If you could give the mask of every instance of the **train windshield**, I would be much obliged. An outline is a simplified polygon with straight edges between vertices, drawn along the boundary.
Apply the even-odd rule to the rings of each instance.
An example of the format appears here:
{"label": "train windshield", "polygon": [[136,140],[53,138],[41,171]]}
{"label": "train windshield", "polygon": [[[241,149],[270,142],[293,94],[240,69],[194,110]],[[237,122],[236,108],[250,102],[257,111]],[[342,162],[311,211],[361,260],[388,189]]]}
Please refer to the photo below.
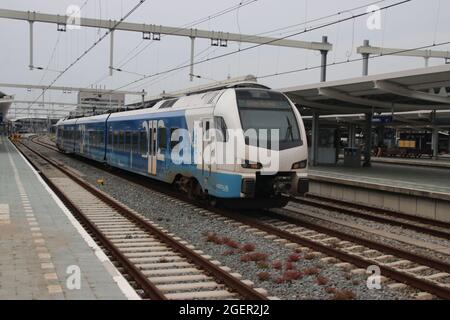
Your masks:
{"label": "train windshield", "polygon": [[[238,107],[242,128],[245,131],[253,129],[257,132],[262,132],[259,130],[267,130],[267,136],[271,138],[271,130],[278,130],[279,141],[278,142],[280,150],[296,147],[302,145],[302,142],[297,120],[289,102],[283,94],[271,91],[254,89],[237,89],[236,94]],[[261,143],[261,137],[259,134],[257,138],[246,139],[246,144],[257,146],[267,146],[267,148],[272,149],[273,141],[269,141],[266,143]]]}

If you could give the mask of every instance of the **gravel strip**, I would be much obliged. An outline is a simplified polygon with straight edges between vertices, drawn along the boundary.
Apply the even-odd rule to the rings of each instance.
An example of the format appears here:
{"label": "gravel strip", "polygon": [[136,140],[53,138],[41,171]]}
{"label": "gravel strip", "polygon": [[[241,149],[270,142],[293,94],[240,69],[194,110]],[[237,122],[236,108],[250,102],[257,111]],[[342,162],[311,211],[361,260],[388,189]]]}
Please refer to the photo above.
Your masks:
{"label": "gravel strip", "polygon": [[[439,252],[434,251],[429,249],[408,244],[396,240],[365,232],[353,228],[319,219],[299,214],[291,213],[283,210],[283,214],[297,218],[303,221],[321,225],[339,231],[343,232],[363,238],[383,243],[405,250],[440,260],[447,263],[450,263],[450,256]],[[376,229],[386,231],[391,231],[391,229],[400,229],[396,227],[382,224],[373,229]],[[441,239],[439,245],[450,247],[450,242]],[[310,208],[303,207],[302,205],[296,204],[297,207],[304,210],[309,210]],[[406,230],[402,229],[406,232],[402,235],[407,235],[415,231]],[[373,224],[380,224],[375,222],[370,221],[365,225],[370,226]],[[322,209],[313,208],[319,210],[323,213]],[[333,218],[339,218],[336,214]],[[346,221],[350,221],[353,222],[353,218]],[[280,210],[276,211],[280,213]],[[431,238],[435,237],[429,236]]]}
{"label": "gravel strip", "polygon": [[[175,203],[164,199],[145,188],[134,184],[95,168],[80,161],[51,151],[43,147],[32,145],[37,149],[49,154],[84,174],[86,180],[103,190],[119,201],[139,212],[178,236],[189,242],[199,249],[231,268],[233,272],[237,272],[243,275],[243,279],[250,279],[255,283],[255,287],[263,287],[272,295],[284,299],[321,299],[348,298],[352,296],[357,299],[410,299],[411,289],[390,290],[384,285],[381,290],[368,289],[366,285],[367,275],[351,275],[346,271],[331,264],[322,263],[318,257],[307,261],[304,253],[300,253],[301,259],[293,264],[296,269],[302,271],[303,275],[299,280],[275,283],[283,273],[272,266],[274,261],[281,261],[285,270],[287,258],[295,252],[283,245],[250,233],[224,222],[204,215],[196,211],[192,207]],[[208,241],[207,233],[213,238],[221,238],[226,237],[232,240],[227,243],[255,244],[255,251],[267,255],[267,264],[241,261],[241,257],[246,254],[241,252],[231,254],[231,246],[224,244],[218,244]],[[260,272],[266,272],[270,280],[264,281],[260,280]],[[326,285],[317,284],[318,275],[322,276]],[[97,179],[103,179],[105,185],[98,185]],[[318,268],[319,274],[306,275],[305,273],[316,273]],[[338,292],[333,294],[332,288],[337,288]],[[290,276],[298,276],[291,272]]]}
{"label": "gravel strip", "polygon": [[320,208],[310,205],[301,204],[294,202],[290,202],[289,205],[300,209],[309,211],[323,216],[341,220],[344,222],[357,223],[355,224],[366,226],[376,230],[387,231],[390,233],[400,235],[430,243],[446,247],[450,247],[450,241],[435,236],[429,235],[405,228],[398,226],[394,226],[387,224],[370,220],[370,218],[367,219],[353,216],[337,211],[324,209]]}

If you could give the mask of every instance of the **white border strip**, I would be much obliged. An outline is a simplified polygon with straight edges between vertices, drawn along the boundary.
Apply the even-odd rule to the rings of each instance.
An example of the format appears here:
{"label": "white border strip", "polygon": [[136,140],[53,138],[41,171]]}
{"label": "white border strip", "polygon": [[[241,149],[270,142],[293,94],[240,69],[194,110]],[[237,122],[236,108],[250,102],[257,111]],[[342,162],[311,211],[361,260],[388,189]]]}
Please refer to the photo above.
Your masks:
{"label": "white border strip", "polygon": [[33,167],[16,147],[15,145],[8,140],[9,144],[13,146],[17,153],[21,156],[24,161],[31,169],[41,183],[72,224],[87,244],[93,251],[106,270],[112,277],[113,281],[116,282],[122,292],[128,300],[141,300],[140,296],[136,292],[108,258],[102,250],[76,219],[53,191],[45,182],[39,174]]}

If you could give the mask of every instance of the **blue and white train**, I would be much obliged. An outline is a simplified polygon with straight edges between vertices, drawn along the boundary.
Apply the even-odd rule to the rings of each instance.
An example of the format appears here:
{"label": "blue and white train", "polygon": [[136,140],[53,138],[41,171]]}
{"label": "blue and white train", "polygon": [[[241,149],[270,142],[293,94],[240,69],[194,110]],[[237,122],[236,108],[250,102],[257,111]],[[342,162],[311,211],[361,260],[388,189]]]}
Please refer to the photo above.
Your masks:
{"label": "blue and white train", "polygon": [[[306,134],[301,116],[294,104],[283,94],[253,83],[235,85],[212,91],[188,95],[178,98],[162,100],[150,108],[105,114],[81,118],[63,119],[57,123],[57,146],[61,151],[78,155],[157,180],[172,184],[193,197],[207,198],[214,202],[218,200],[244,207],[280,207],[286,204],[287,199],[283,194],[303,194],[308,191],[307,162],[308,156]],[[231,156],[233,163],[220,161],[185,161],[181,163],[174,158],[176,148],[189,139],[189,149],[182,149],[181,156],[185,160],[186,152],[190,153],[191,159],[195,158],[195,146],[201,148],[201,157],[210,156],[220,150],[227,150],[228,144],[234,143],[242,149]],[[258,137],[249,139],[244,133],[250,129],[278,130],[277,142],[269,139],[268,143],[262,143]],[[270,174],[264,174],[266,163],[260,160],[258,152],[270,152],[277,157],[277,171]],[[205,133],[196,138],[194,131],[196,127],[202,128]],[[207,134],[211,131],[220,134]],[[229,138],[232,131],[233,139]]]}

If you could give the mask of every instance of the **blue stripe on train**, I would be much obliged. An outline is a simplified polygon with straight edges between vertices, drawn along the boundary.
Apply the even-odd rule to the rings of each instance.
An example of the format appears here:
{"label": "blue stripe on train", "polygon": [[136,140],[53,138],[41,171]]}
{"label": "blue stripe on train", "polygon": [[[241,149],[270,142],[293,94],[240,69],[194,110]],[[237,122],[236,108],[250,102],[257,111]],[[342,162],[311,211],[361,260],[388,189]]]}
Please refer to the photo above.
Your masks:
{"label": "blue stripe on train", "polygon": [[[167,131],[167,138],[166,145],[168,146],[162,153],[164,156],[165,161],[157,160],[157,167],[156,176],[148,174],[148,159],[140,154],[139,150],[128,151],[126,152],[117,150],[112,146],[107,144],[105,148],[86,145],[81,149],[79,143],[75,143],[75,149],[73,141],[67,142],[66,140],[63,145],[66,150],[72,152],[74,148],[76,153],[94,160],[104,162],[106,157],[106,161],[109,165],[162,181],[167,182],[173,181],[177,174],[195,177],[199,182],[204,190],[207,190],[210,195],[223,198],[239,198],[241,189],[241,177],[239,174],[212,172],[205,173],[194,164],[185,164],[177,165],[171,161],[171,157],[170,138],[171,128],[187,129],[186,117],[184,111],[175,111],[156,114],[147,114],[134,117],[125,117],[115,118],[99,122],[93,122],[74,125],[68,125],[64,127],[72,130],[79,129],[81,125],[85,125],[85,131],[94,130],[107,130],[104,136],[104,142],[109,143],[108,135],[110,131],[119,131],[142,132],[144,129],[142,125],[144,121],[157,120],[163,120]],[[194,159],[194,151],[191,149],[191,159]],[[126,142],[130,145],[130,140]]]}

